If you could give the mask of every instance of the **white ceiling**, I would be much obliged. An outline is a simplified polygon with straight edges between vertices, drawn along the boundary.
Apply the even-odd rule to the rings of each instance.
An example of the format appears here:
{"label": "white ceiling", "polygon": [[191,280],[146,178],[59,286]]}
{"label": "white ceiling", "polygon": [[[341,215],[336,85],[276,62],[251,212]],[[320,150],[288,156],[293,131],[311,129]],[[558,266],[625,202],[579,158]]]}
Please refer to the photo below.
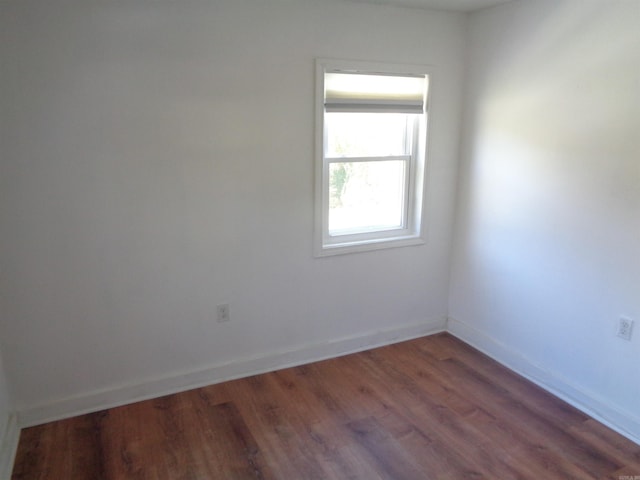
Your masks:
{"label": "white ceiling", "polygon": [[456,11],[471,12],[484,8],[508,2],[514,0],[349,0],[364,3],[381,4],[403,6],[418,8],[431,8]]}

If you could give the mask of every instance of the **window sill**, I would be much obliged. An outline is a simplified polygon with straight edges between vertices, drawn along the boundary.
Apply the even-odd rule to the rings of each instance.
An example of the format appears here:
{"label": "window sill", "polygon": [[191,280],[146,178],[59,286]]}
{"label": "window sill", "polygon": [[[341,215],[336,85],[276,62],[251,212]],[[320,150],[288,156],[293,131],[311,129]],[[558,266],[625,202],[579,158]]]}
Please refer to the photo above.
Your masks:
{"label": "window sill", "polygon": [[391,248],[395,248],[409,246],[413,246],[425,244],[425,240],[421,236],[411,235],[412,236],[394,237],[388,238],[354,242],[336,243],[326,245],[322,245],[316,248],[315,257],[322,257],[363,252]]}

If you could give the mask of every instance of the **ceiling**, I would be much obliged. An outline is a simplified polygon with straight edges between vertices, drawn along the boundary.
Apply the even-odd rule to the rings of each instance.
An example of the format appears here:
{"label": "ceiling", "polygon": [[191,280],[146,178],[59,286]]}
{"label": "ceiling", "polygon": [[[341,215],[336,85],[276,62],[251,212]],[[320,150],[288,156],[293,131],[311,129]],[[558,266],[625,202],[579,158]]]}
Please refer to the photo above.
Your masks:
{"label": "ceiling", "polygon": [[472,12],[484,8],[508,2],[514,0],[349,0],[363,3],[367,3],[391,5],[419,8],[430,8],[466,12]]}

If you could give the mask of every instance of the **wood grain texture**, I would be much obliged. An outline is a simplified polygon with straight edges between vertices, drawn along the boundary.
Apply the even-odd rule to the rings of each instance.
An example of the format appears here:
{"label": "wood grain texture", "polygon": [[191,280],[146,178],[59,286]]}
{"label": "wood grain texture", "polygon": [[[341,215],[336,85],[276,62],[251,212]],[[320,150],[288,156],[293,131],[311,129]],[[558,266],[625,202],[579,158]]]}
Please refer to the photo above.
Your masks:
{"label": "wood grain texture", "polygon": [[402,479],[616,479],[640,476],[640,447],[446,333],[346,356],[224,383],[22,430],[12,479],[16,480],[37,479],[139,479],[143,480],[250,479],[361,479],[365,480]]}

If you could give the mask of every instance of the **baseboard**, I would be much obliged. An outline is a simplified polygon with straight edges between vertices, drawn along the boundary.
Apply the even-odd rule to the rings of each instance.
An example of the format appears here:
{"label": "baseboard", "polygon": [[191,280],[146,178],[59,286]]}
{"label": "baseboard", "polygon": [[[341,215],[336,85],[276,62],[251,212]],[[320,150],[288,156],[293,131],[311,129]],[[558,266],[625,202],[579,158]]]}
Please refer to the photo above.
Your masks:
{"label": "baseboard", "polygon": [[15,414],[10,415],[4,432],[0,432],[1,443],[0,444],[0,479],[10,479],[12,471],[19,440],[20,430],[17,417]]}
{"label": "baseboard", "polygon": [[31,407],[20,409],[18,418],[20,427],[26,427],[136,402],[192,389],[225,381],[335,357],[444,331],[446,324],[446,318],[369,332],[325,342],[305,345],[290,350],[275,352],[256,357],[241,359],[210,366],[206,368],[193,371],[175,372],[166,376],[137,383],[92,392]]}
{"label": "baseboard", "polygon": [[539,386],[636,443],[640,445],[640,419],[611,405],[605,400],[592,393],[586,392],[583,389],[557,374],[541,367],[495,339],[467,324],[449,317],[447,324],[447,331],[510,369],[530,380]]}

